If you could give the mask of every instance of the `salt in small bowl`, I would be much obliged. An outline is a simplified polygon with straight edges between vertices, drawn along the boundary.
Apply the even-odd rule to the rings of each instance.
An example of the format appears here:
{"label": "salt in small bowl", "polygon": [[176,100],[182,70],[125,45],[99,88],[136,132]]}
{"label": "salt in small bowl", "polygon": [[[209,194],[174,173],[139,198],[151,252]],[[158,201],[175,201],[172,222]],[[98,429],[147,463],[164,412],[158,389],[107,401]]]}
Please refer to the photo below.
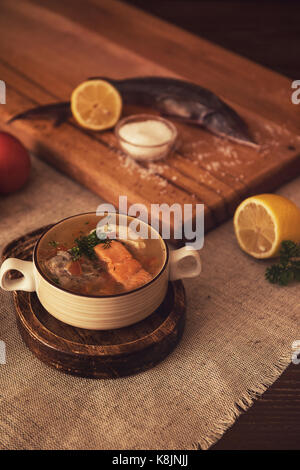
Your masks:
{"label": "salt in small bowl", "polygon": [[[165,158],[172,148],[177,137],[177,130],[173,123],[164,118],[153,115],[145,114],[140,114],[127,117],[120,120],[115,129],[115,134],[118,140],[119,145],[124,152],[132,158],[142,161],[153,161]],[[160,142],[152,144],[148,143],[141,143],[141,141],[151,141],[151,132],[153,136],[153,140],[160,140]],[[144,127],[140,126],[131,126],[138,123],[149,123],[148,130],[147,129],[147,124]],[[125,128],[134,134],[129,137],[124,135]],[[166,129],[166,139],[164,140],[162,135],[161,135],[164,128]],[[161,125],[153,125],[153,123],[158,123]],[[136,135],[134,133],[135,128],[136,130]]]}

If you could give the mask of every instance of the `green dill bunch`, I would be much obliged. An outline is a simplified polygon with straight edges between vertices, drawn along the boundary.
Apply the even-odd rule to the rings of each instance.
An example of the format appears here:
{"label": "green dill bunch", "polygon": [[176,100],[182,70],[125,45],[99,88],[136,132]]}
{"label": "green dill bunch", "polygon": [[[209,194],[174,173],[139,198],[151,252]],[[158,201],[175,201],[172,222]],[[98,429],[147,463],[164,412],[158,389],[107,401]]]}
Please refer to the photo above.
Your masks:
{"label": "green dill bunch", "polygon": [[266,269],[265,276],[268,281],[272,283],[284,286],[294,281],[300,281],[300,245],[290,240],[284,240],[281,245],[279,262],[270,266]]}
{"label": "green dill bunch", "polygon": [[90,259],[96,258],[94,250],[95,246],[101,243],[103,243],[106,249],[110,246],[111,241],[107,238],[98,238],[97,234],[95,229],[90,234],[81,236],[75,239],[75,246],[70,249],[69,251],[74,261],[78,260],[81,256],[85,256]]}

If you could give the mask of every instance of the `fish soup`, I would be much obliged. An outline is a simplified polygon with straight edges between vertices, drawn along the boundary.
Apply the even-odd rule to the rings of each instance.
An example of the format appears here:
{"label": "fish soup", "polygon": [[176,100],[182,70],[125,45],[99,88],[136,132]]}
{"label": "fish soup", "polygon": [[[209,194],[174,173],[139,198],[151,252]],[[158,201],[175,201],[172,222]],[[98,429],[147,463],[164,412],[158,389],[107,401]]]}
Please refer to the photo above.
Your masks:
{"label": "fish soup", "polygon": [[[97,224],[101,218],[93,214],[85,214],[67,219],[56,225],[45,234],[38,244],[36,253],[38,265],[45,277],[59,287],[81,295],[97,296],[116,295],[134,290],[146,284],[159,274],[166,262],[166,248],[161,238],[151,238],[151,227],[147,226],[148,238],[134,238],[129,230],[127,239],[120,239],[121,228],[130,224],[132,218],[117,215],[117,223],[114,230],[110,233],[100,233],[96,231]],[[122,221],[118,218],[122,217]]]}

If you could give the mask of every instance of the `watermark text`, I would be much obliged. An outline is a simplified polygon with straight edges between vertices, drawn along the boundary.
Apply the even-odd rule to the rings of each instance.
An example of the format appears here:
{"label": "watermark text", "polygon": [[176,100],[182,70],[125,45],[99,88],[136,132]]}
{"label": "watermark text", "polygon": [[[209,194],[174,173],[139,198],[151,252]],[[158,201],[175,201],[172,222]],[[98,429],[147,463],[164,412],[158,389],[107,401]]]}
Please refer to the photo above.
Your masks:
{"label": "watermark text", "polygon": [[297,89],[292,93],[291,97],[291,100],[293,104],[298,105],[300,102],[300,80],[296,80],[294,81],[293,81],[291,86],[293,89]]}
{"label": "watermark text", "polygon": [[[97,226],[97,234],[100,239],[103,234],[103,230],[106,229],[107,236],[114,238],[117,224],[117,213],[134,217],[127,225],[118,225],[118,238],[125,239],[129,237],[133,239],[144,238],[159,238],[159,231],[163,239],[168,240],[184,240],[186,246],[198,250],[202,249],[204,242],[204,204],[185,204],[183,205],[176,203],[169,205],[165,203],[159,204],[151,204],[150,211],[145,204],[133,204],[128,207],[127,196],[119,196],[119,205],[118,210],[111,204],[105,203],[98,206],[96,214],[102,217]],[[148,225],[152,226],[152,230],[148,231]]]}
{"label": "watermark text", "polygon": [[298,365],[300,364],[300,340],[295,340],[292,344],[292,355],[291,359],[293,364]]}
{"label": "watermark text", "polygon": [[0,80],[0,104],[6,104],[6,86],[4,81],[2,80]]}
{"label": "watermark text", "polygon": [[4,341],[0,340],[0,364],[6,364],[6,345]]}

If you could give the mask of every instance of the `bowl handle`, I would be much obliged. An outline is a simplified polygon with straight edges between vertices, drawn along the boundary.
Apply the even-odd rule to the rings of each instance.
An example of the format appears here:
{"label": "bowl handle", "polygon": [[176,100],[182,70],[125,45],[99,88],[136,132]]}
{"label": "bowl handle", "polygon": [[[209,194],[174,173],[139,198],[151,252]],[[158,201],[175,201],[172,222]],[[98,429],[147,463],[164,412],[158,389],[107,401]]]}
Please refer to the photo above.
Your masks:
{"label": "bowl handle", "polygon": [[[20,260],[15,258],[7,258],[2,264],[0,271],[0,287],[7,291],[14,291],[19,290],[32,292],[36,290],[35,281],[33,271],[33,262]],[[7,275],[10,270],[17,270],[23,274],[23,278],[13,279],[9,279]]]}
{"label": "bowl handle", "polygon": [[[197,277],[201,272],[202,267],[201,264],[200,256],[197,250],[195,250],[188,246],[186,246],[179,249],[170,252],[170,270],[169,279],[172,280],[187,278]],[[192,266],[187,268],[180,266],[180,261],[184,259],[190,257],[194,258],[194,262]]]}

